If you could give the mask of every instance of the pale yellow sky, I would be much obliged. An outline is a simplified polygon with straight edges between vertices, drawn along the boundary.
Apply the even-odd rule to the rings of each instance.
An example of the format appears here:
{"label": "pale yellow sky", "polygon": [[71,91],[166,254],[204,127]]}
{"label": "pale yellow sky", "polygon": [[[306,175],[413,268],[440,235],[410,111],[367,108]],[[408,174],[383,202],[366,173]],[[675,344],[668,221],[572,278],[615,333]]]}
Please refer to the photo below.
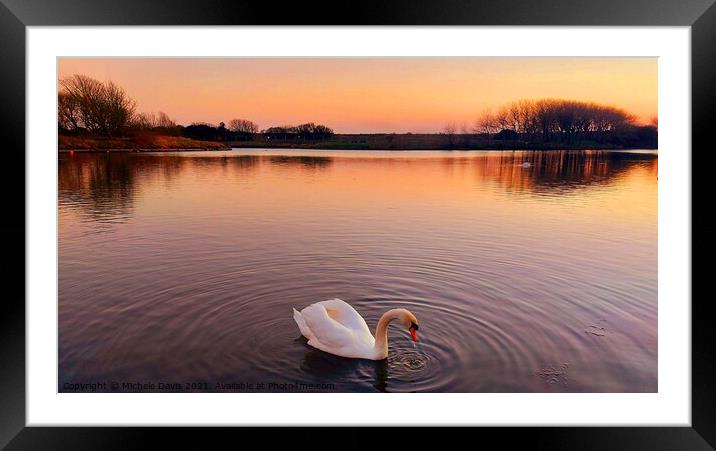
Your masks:
{"label": "pale yellow sky", "polygon": [[516,100],[548,97],[590,101],[616,106],[636,115],[639,121],[646,123],[657,114],[657,58],[510,58],[446,57],[442,58],[184,58],[61,58],[58,64],[58,77],[82,74],[102,80],[111,80],[120,85],[137,101],[139,111],[150,112],[164,111],[179,123],[204,122],[216,123],[234,118],[251,119],[261,127],[308,122],[323,123],[340,133],[405,132],[426,133],[439,132],[447,122],[472,124],[482,111]]}

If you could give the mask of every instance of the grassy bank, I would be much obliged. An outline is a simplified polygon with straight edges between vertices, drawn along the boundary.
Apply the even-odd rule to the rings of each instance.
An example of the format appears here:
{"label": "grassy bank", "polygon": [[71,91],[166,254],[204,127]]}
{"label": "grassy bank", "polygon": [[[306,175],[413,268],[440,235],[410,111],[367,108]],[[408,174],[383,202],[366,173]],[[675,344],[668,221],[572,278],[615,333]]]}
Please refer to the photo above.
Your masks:
{"label": "grassy bank", "polygon": [[131,137],[112,138],[59,135],[58,150],[63,151],[75,150],[84,151],[125,150],[129,151],[164,150],[226,150],[230,148],[224,143],[219,142],[194,140],[186,137],[151,134],[137,134]]}
{"label": "grassy bank", "polygon": [[59,151],[103,151],[107,150],[128,151],[195,150],[226,150],[233,147],[242,148],[285,148],[308,149],[359,150],[588,150],[613,150],[637,148],[656,148],[655,143],[625,141],[621,144],[588,140],[568,142],[535,142],[520,140],[501,140],[478,134],[458,134],[454,135],[436,134],[336,134],[324,140],[270,139],[260,133],[250,140],[240,141],[203,141],[180,136],[173,136],[154,133],[138,133],[129,137],[113,138],[59,135]]}

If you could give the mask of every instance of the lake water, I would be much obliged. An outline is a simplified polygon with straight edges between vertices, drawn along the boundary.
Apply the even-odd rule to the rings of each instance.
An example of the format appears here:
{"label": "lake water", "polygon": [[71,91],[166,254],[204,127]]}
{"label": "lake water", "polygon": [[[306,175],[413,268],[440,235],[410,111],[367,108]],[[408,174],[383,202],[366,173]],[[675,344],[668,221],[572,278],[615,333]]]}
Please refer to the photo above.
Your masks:
{"label": "lake water", "polygon": [[[552,151],[548,152],[366,152],[239,149],[227,152],[59,154],[59,391],[73,391],[72,384],[105,381],[108,391],[268,391],[657,392],[657,156],[655,152]],[[414,344],[401,326],[390,326],[390,358],[381,362],[339,358],[308,347],[292,318],[292,309],[335,297],[348,301],[365,318],[372,331],[383,312],[396,306],[410,309],[420,320],[420,341]]]}

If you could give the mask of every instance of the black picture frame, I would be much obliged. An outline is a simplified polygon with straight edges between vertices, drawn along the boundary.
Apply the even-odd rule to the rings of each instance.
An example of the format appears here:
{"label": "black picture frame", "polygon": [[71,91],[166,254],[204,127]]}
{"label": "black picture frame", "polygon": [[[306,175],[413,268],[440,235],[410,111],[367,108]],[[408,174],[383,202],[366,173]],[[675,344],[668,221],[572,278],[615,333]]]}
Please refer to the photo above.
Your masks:
{"label": "black picture frame", "polygon": [[[2,261],[2,273],[13,289],[3,300],[0,321],[0,445],[12,449],[125,449],[146,444],[148,439],[159,439],[206,448],[208,443],[239,438],[234,428],[50,428],[26,427],[25,298],[25,238],[25,199],[18,194],[17,186],[25,186],[25,46],[26,26],[184,25],[424,25],[455,26],[468,25],[587,26],[689,26],[691,30],[692,94],[692,298],[677,301],[692,303],[692,368],[691,427],[549,427],[515,428],[517,433],[501,428],[462,429],[465,439],[483,444],[498,438],[500,445],[527,444],[532,448],[561,449],[711,449],[716,446],[716,398],[715,393],[716,361],[710,344],[715,342],[709,296],[696,294],[706,285],[708,266],[696,264],[713,256],[716,221],[703,209],[709,193],[707,164],[694,164],[694,157],[709,151],[716,93],[716,0],[557,0],[540,2],[524,0],[430,0],[419,2],[408,0],[379,1],[371,0],[341,4],[324,0],[278,3],[253,0],[151,1],[143,0],[0,0],[0,105],[4,159],[23,169],[10,171],[2,177],[5,211],[1,224],[7,255]],[[241,441],[252,439],[267,443],[287,435],[293,443],[304,443],[316,437],[317,430],[291,429],[285,434],[268,433],[265,429],[242,429]],[[343,444],[361,443],[364,431],[335,428],[328,431],[339,436]]]}

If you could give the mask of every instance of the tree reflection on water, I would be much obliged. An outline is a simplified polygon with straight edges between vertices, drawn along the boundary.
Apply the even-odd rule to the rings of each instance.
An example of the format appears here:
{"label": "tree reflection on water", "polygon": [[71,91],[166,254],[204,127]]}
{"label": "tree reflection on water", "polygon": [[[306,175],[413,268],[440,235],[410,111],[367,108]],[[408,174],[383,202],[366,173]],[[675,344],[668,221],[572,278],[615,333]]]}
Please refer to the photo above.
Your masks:
{"label": "tree reflection on water", "polygon": [[[62,154],[59,158],[59,204],[80,208],[89,219],[99,221],[125,221],[132,213],[139,179],[158,178],[167,184],[186,171],[214,171],[218,168],[247,175],[256,171],[263,165],[279,168],[295,166],[311,170],[325,170],[342,161],[341,156],[271,155],[239,155],[222,153],[209,155],[183,154],[150,155],[118,152],[114,153]],[[658,171],[658,156],[653,153],[635,153],[600,151],[524,151],[506,152],[502,151],[468,155],[457,153],[448,157],[440,157],[440,164],[448,171],[469,169],[481,183],[490,183],[499,191],[510,193],[558,194],[580,189],[608,185],[632,169],[639,167],[651,172],[656,178]],[[380,160],[369,157],[359,159],[372,163]],[[409,153],[395,153],[400,158],[409,157]]]}

